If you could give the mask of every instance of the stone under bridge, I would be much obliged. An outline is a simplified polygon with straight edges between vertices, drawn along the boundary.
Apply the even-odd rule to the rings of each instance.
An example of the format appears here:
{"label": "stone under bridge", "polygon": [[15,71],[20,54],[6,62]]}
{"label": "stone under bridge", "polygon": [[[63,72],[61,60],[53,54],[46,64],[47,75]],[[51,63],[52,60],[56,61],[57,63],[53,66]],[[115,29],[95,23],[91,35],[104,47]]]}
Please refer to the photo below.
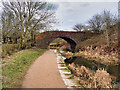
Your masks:
{"label": "stone under bridge", "polygon": [[50,43],[55,39],[57,38],[61,38],[68,42],[70,45],[72,53],[73,51],[74,53],[77,44],[82,41],[86,39],[92,35],[94,34],[91,32],[75,32],[61,31],[48,31],[43,33],[42,33],[39,35],[35,37],[37,47],[42,48],[47,48]]}

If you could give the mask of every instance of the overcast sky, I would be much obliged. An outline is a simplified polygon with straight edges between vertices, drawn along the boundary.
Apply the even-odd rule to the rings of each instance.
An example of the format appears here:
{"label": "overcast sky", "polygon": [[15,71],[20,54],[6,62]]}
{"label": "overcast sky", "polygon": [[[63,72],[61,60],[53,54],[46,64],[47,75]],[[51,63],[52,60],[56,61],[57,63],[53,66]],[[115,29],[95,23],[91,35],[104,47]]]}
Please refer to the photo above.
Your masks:
{"label": "overcast sky", "polygon": [[56,11],[56,16],[60,23],[57,25],[55,25],[55,28],[57,28],[61,30],[72,30],[72,29],[74,25],[79,23],[86,24],[87,24],[87,22],[91,17],[92,19],[92,16],[98,13],[100,13],[105,10],[109,10],[112,13],[117,15],[118,13],[118,3],[116,2],[56,2],[55,4],[59,5],[58,6],[57,10]]}
{"label": "overcast sky", "polygon": [[[54,25],[54,29],[65,30],[72,30],[73,26],[76,24],[82,23],[83,24],[87,24],[87,22],[91,17],[92,19],[92,16],[98,13],[100,13],[104,10],[107,10],[112,11],[110,12],[117,15],[118,13],[118,0],[47,0],[45,1],[49,1],[57,6],[56,13],[56,17],[60,23],[56,25]],[[1,6],[1,0],[0,1],[0,6]],[[0,11],[1,11],[1,7],[0,7]],[[38,0],[36,1],[41,1],[39,0]],[[11,0],[13,1],[15,0]],[[107,2],[104,2],[105,1]]]}

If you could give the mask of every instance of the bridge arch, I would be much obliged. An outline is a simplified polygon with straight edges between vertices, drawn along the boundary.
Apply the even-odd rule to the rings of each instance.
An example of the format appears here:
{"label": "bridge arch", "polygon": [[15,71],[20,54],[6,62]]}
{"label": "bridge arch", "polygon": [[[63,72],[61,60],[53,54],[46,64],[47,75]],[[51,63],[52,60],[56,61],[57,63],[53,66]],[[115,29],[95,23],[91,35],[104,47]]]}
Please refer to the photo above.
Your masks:
{"label": "bridge arch", "polygon": [[47,48],[50,43],[57,38],[60,38],[65,40],[66,42],[70,44],[71,51],[74,52],[75,50],[76,44],[77,46],[76,42],[69,37],[65,36],[60,36],[62,35],[58,36],[54,37],[56,36],[51,37],[53,36],[42,38],[43,39],[38,39],[36,43],[37,47],[42,48]]}
{"label": "bridge arch", "polygon": [[75,50],[76,45],[77,45],[75,41],[68,37],[64,36],[59,36],[55,38],[60,38],[65,40],[65,42],[66,40],[68,44],[69,42],[71,49],[71,51],[74,52]]}
{"label": "bridge arch", "polygon": [[56,38],[61,38],[68,42],[70,45],[72,53],[73,52],[74,52],[77,45],[79,43],[82,41],[87,40],[85,39],[89,38],[95,34],[91,32],[75,32],[61,31],[47,31],[45,32],[44,32],[40,34],[35,37],[36,45],[37,47],[42,48],[47,48],[50,43]]}

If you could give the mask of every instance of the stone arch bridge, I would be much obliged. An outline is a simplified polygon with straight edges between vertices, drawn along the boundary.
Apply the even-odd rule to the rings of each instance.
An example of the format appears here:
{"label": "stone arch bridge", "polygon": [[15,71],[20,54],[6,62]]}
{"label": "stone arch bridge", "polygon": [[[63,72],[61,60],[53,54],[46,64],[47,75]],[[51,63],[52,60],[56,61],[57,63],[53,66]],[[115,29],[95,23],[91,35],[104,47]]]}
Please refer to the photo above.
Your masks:
{"label": "stone arch bridge", "polygon": [[71,50],[73,53],[75,50],[76,46],[79,42],[83,41],[88,38],[92,36],[93,34],[93,33],[89,31],[90,32],[75,32],[61,31],[46,31],[48,32],[44,32],[39,35],[36,36],[35,39],[37,47],[42,48],[47,48],[50,42],[51,43],[54,39],[59,38],[61,38],[68,42],[70,44]]}

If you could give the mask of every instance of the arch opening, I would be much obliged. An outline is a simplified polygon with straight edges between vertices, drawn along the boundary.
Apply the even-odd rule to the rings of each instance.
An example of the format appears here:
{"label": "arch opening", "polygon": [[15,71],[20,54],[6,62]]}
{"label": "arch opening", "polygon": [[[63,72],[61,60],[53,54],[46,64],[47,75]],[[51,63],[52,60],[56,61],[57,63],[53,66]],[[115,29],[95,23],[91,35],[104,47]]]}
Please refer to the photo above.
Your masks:
{"label": "arch opening", "polygon": [[68,37],[64,36],[59,36],[55,37],[47,37],[42,39],[38,39],[36,42],[36,46],[43,49],[48,48],[49,44],[54,40],[57,38],[60,38],[66,41],[70,46],[70,50],[71,52],[75,52],[76,45],[77,45],[75,41]]}
{"label": "arch opening", "polygon": [[70,44],[71,52],[75,52],[76,44],[77,46],[76,42],[68,37],[63,36],[60,36],[56,37],[53,38],[60,38],[64,40],[68,43]]}

